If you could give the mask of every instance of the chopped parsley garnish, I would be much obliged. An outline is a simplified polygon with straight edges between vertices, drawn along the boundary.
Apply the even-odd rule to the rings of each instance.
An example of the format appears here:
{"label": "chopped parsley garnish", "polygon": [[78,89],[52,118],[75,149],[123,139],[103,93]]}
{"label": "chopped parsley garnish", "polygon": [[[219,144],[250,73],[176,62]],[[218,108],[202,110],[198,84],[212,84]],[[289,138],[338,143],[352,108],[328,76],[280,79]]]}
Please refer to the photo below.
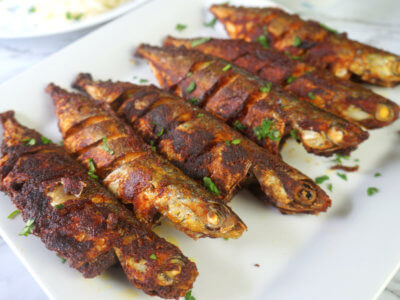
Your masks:
{"label": "chopped parsley garnish", "polygon": [[353,160],[356,162],[358,162],[361,161],[357,158]]}
{"label": "chopped parsley garnish", "polygon": [[109,153],[109,154],[114,155],[114,151],[110,149],[108,145],[108,141],[107,137],[103,137],[102,142],[102,148]]}
{"label": "chopped parsley garnish", "polygon": [[156,147],[154,145],[154,141],[152,140],[151,139],[150,144],[151,148],[153,152],[156,152]]}
{"label": "chopped parsley garnish", "polygon": [[295,56],[290,53],[289,51],[285,51],[284,53],[290,58],[294,60],[300,60],[304,58],[300,56]]}
{"label": "chopped parsley garnish", "polygon": [[293,46],[298,47],[302,44],[302,43],[301,39],[297,36],[295,36],[293,44]]}
{"label": "chopped parsley garnish", "polygon": [[218,196],[220,195],[220,193],[216,185],[215,185],[210,177],[203,177],[203,180],[204,184],[208,190]]}
{"label": "chopped parsley garnish", "polygon": [[32,233],[32,231],[34,224],[33,226],[34,222],[34,219],[28,219],[23,229],[19,234],[20,235],[27,236]]}
{"label": "chopped parsley garnish", "polygon": [[315,182],[318,184],[320,184],[327,180],[329,180],[329,176],[325,175],[321,176],[315,178]]}
{"label": "chopped parsley garnish", "polygon": [[237,145],[241,143],[241,140],[239,139],[235,139],[230,142],[234,145]]}
{"label": "chopped parsley garnish", "polygon": [[208,67],[211,63],[210,61],[204,63],[204,68]]}
{"label": "chopped parsley garnish", "polygon": [[175,29],[180,32],[187,28],[187,25],[183,24],[179,24],[180,23],[176,24],[176,25]]}
{"label": "chopped parsley garnish", "polygon": [[266,35],[262,34],[264,35],[261,35],[256,39],[258,43],[262,45],[264,49],[268,49],[269,47],[269,43],[267,38]]}
{"label": "chopped parsley garnish", "polygon": [[289,84],[293,82],[297,77],[296,76],[292,76],[292,75],[288,77],[287,82]]}
{"label": "chopped parsley garnish", "polygon": [[21,141],[27,145],[32,146],[36,144],[36,140],[33,138],[26,138]]}
{"label": "chopped parsley garnish", "polygon": [[63,146],[63,142],[64,143],[62,139],[59,143],[60,146]]}
{"label": "chopped parsley garnish", "polygon": [[61,263],[65,263],[66,261],[67,260],[63,257],[57,254],[57,257],[60,259]]}
{"label": "chopped parsley garnish", "polygon": [[374,177],[380,177],[381,175],[382,174],[378,172],[374,174]]}
{"label": "chopped parsley garnish", "polygon": [[214,28],[215,25],[217,21],[217,19],[215,16],[211,21],[204,23],[204,26]]}
{"label": "chopped parsley garnish", "polygon": [[230,146],[230,141],[229,140],[225,140],[226,145]]}
{"label": "chopped parsley garnish", "polygon": [[193,41],[192,40],[191,46],[194,47],[195,47],[204,43],[208,42],[211,39],[208,37],[203,37],[205,38],[200,38]]}
{"label": "chopped parsley garnish", "polygon": [[157,256],[155,254],[151,254],[150,257],[150,259],[155,260],[157,259]]}
{"label": "chopped parsley garnish", "polygon": [[164,132],[164,128],[160,126],[161,127],[160,131],[156,133],[156,136],[160,137],[160,135],[161,137]]}
{"label": "chopped parsley garnish", "polygon": [[312,92],[308,92],[308,97],[313,100],[315,99],[315,96]]}
{"label": "chopped parsley garnish", "polygon": [[331,28],[324,24],[320,23],[320,26],[326,30],[332,33],[338,34],[337,33],[339,32],[336,30]]}
{"label": "chopped parsley garnish", "polygon": [[47,138],[43,136],[41,136],[41,139],[44,144],[48,144],[53,143],[52,140]]}
{"label": "chopped parsley garnish", "polygon": [[60,210],[64,208],[65,207],[64,204],[60,204],[53,206],[56,208],[54,209]]}
{"label": "chopped parsley garnish", "polygon": [[192,97],[194,98],[190,98],[189,101],[191,104],[197,105],[198,104],[198,100],[200,100],[196,97]]}
{"label": "chopped parsley garnish", "polygon": [[270,82],[268,82],[264,85],[266,86],[260,87],[260,91],[263,93],[267,93],[270,92],[272,85],[272,83]]}
{"label": "chopped parsley garnish", "polygon": [[246,129],[245,125],[242,124],[239,120],[235,120],[234,124],[233,125],[236,130],[241,131],[245,130]]}
{"label": "chopped parsley garnish", "polygon": [[327,187],[329,191],[331,191],[332,193],[333,187],[332,183],[329,183]]}
{"label": "chopped parsley garnish", "polygon": [[290,132],[290,136],[294,139],[298,141],[300,141],[300,139],[298,135],[298,131],[296,129],[292,129]]}
{"label": "chopped parsley garnish", "polygon": [[31,13],[37,12],[36,11],[36,10],[35,6],[31,6],[33,7],[29,8],[28,12]]}
{"label": "chopped parsley garnish", "polygon": [[89,169],[88,173],[89,177],[91,177],[93,179],[98,179],[98,177],[95,173],[95,165],[92,158],[89,158],[88,162],[89,166]]}
{"label": "chopped parsley garnish", "polygon": [[338,176],[344,180],[347,181],[347,175],[343,173],[337,173],[337,177]]}
{"label": "chopped parsley garnish", "polygon": [[83,14],[75,14],[75,15],[70,12],[66,12],[66,13],[65,17],[69,20],[76,20],[76,21],[82,18]]}
{"label": "chopped parsley garnish", "polygon": [[203,113],[199,113],[199,115],[198,113],[196,117],[199,118],[203,117],[205,115]]}
{"label": "chopped parsley garnish", "polygon": [[369,187],[367,190],[368,197],[369,196],[371,196],[377,193],[378,193],[379,190],[375,187]]}
{"label": "chopped parsley garnish", "polygon": [[7,218],[10,219],[12,219],[19,214],[20,214],[20,210],[16,209],[18,210],[15,210],[9,214]]}
{"label": "chopped parsley garnish", "polygon": [[146,83],[149,81],[147,79],[143,79],[143,78],[139,80],[139,83]]}
{"label": "chopped parsley garnish", "polygon": [[188,77],[192,76],[193,73],[192,72],[188,72],[186,76]]}
{"label": "chopped parsley garnish", "polygon": [[194,296],[193,297],[191,293],[193,292],[190,290],[186,293],[185,298],[185,300],[196,300]]}
{"label": "chopped parsley garnish", "polygon": [[349,160],[350,158],[350,156],[345,156],[338,154],[336,154],[336,156],[332,161],[337,163],[341,165],[342,163],[342,159]]}
{"label": "chopped parsley garnish", "polygon": [[230,66],[232,65],[229,64],[225,65],[222,69],[222,71],[226,72],[227,71],[232,67]]}
{"label": "chopped parsley garnish", "polygon": [[228,241],[229,239],[230,238],[226,238],[225,236],[224,240]]}
{"label": "chopped parsley garnish", "polygon": [[191,82],[186,89],[186,92],[189,93],[193,92],[196,88],[196,84],[195,82]]}
{"label": "chopped parsley garnish", "polygon": [[279,131],[277,130],[273,121],[266,118],[262,122],[260,126],[257,126],[253,128],[254,133],[259,141],[266,138],[267,137],[273,141],[279,141],[281,137]]}

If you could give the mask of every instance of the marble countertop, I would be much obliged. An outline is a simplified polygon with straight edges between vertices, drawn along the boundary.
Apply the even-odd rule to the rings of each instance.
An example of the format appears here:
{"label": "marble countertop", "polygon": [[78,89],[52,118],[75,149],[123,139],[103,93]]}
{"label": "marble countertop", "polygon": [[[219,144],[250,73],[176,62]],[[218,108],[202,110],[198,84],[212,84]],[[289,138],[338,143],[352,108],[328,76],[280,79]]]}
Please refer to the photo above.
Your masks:
{"label": "marble countertop", "polygon": [[[283,5],[307,18],[313,18],[325,23],[334,28],[349,32],[350,38],[355,32],[360,40],[367,43],[400,54],[400,0],[371,0],[367,1],[361,0],[354,1],[342,0],[309,0],[305,1],[289,0],[275,0]],[[7,80],[33,65],[39,62],[53,53],[85,35],[97,27],[78,32],[42,38],[17,40],[7,39],[0,40],[0,83]],[[11,299],[19,300],[26,299],[34,300],[48,298],[4,241],[0,237],[0,300]],[[392,279],[378,299],[383,300],[400,300],[400,270]]]}

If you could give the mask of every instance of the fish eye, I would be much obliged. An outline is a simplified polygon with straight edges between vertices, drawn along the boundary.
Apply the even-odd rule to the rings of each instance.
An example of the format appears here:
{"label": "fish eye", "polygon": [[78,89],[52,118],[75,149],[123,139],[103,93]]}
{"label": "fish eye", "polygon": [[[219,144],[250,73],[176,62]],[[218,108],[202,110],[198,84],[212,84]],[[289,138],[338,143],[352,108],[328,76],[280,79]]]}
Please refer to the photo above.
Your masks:
{"label": "fish eye", "polygon": [[303,181],[300,187],[295,188],[295,200],[302,204],[306,204],[310,205],[311,204],[315,201],[317,197],[317,193],[316,192],[310,184],[304,181]]}

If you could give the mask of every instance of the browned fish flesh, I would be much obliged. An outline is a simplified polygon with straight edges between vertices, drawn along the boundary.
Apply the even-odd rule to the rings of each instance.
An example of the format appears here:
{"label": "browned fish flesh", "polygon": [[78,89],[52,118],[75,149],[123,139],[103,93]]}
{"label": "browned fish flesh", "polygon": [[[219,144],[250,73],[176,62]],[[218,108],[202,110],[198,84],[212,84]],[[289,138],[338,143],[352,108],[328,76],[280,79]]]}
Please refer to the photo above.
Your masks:
{"label": "browned fish flesh", "polygon": [[136,220],[130,211],[123,206],[103,187],[96,181],[89,178],[86,170],[68,155],[66,151],[38,133],[21,125],[15,120],[13,111],[0,114],[0,119],[4,129],[0,167],[0,189],[9,195],[27,223],[24,234],[32,233],[40,238],[47,248],[68,261],[69,265],[82,273],[84,277],[95,277],[119,260],[130,282],[148,294],[166,298],[176,298],[184,296],[191,287],[198,273],[195,264],[182,254],[178,248],[159,237]]}
{"label": "browned fish flesh", "polygon": [[211,39],[199,44],[195,43],[200,39],[181,39],[167,36],[163,45],[178,47],[183,46],[189,49],[195,49],[207,54],[227,60],[259,76],[275,85],[281,86],[287,91],[292,93],[301,100],[307,101],[322,109],[369,129],[384,127],[392,123],[398,118],[399,106],[395,103],[375,93],[371,90],[357,83],[335,77],[329,72],[298,60],[291,59],[286,55],[275,50],[264,48],[261,44],[254,42],[247,42],[243,40]]}
{"label": "browned fish flesh", "polygon": [[368,137],[368,133],[355,124],[324,111],[307,102],[300,100],[268,82],[224,60],[207,55],[195,50],[188,50],[183,47],[179,48],[171,47],[155,47],[147,45],[140,45],[136,53],[148,61],[161,85],[194,104],[201,106],[211,113],[233,126],[240,124],[241,132],[260,145],[268,149],[274,154],[278,154],[283,141],[290,135],[296,135],[307,151],[318,155],[329,156],[335,153],[348,154]]}
{"label": "browned fish flesh", "polygon": [[258,41],[266,47],[270,46],[286,54],[295,59],[301,59],[317,67],[328,70],[336,76],[343,79],[350,79],[385,86],[394,86],[400,82],[400,56],[353,40],[349,39],[346,33],[339,33],[325,25],[312,20],[306,21],[301,19],[298,15],[290,14],[281,9],[273,7],[258,8],[254,7],[236,7],[225,4],[211,6],[210,10],[224,26],[230,37],[236,39],[243,39],[247,41]]}
{"label": "browned fish flesh", "polygon": [[216,198],[195,181],[184,175],[180,170],[152,151],[139,135],[120,119],[114,113],[108,106],[82,95],[68,92],[52,84],[47,89],[53,98],[59,123],[59,127],[64,139],[64,147],[76,156],[78,160],[89,168],[95,168],[96,174],[113,193],[125,203],[133,205],[134,211],[140,220],[147,223],[154,223],[161,215],[169,219],[177,228],[193,238],[206,237],[239,238],[246,227],[237,215],[227,206]]}
{"label": "browned fish flesh", "polygon": [[76,79],[73,86],[87,93],[94,98],[107,103],[137,131],[147,142],[153,144],[156,150],[182,169],[188,175],[198,180],[205,181],[211,190],[225,201],[229,200],[234,191],[250,182],[257,191],[262,190],[264,197],[268,199],[283,213],[316,213],[327,210],[331,203],[329,197],[309,178],[297,170],[287,165],[277,156],[270,153],[244,137],[239,133],[201,109],[191,105],[184,100],[153,86],[141,86],[126,82],[94,81],[89,74],[80,74]]}

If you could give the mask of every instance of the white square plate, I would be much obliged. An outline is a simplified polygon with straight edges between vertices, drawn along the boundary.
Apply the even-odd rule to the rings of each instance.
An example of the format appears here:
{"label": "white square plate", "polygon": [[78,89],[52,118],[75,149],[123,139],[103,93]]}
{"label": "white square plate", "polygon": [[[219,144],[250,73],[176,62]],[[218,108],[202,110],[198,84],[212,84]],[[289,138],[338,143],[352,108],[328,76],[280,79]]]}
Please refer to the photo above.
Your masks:
{"label": "white square plate", "polygon": [[[306,153],[301,146],[289,141],[283,151],[284,159],[313,178],[327,173],[333,186],[333,205],[327,213],[316,216],[283,216],[272,207],[261,205],[249,192],[243,191],[233,200],[232,207],[248,225],[249,230],[238,240],[217,240],[205,239],[193,241],[167,224],[155,229],[158,233],[179,246],[186,255],[194,259],[197,264],[200,274],[193,288],[193,294],[197,300],[248,299],[371,299],[379,293],[400,262],[400,242],[397,231],[400,226],[400,190],[399,177],[400,163],[399,122],[387,128],[373,131],[369,139],[360,146],[346,163],[353,164],[355,158],[359,158],[360,170],[356,173],[349,173],[347,182],[340,179],[335,173],[327,170],[332,163],[326,158],[321,158]],[[147,2],[125,16],[88,35],[17,77],[0,86],[0,111],[13,109],[22,123],[35,128],[54,140],[60,140],[52,104],[43,89],[51,81],[67,88],[78,72],[91,72],[97,79],[132,80],[135,76],[157,83],[145,61],[132,60],[132,51],[142,42],[157,44],[168,34],[184,37],[208,36],[227,37],[219,23],[214,30],[203,26],[203,22],[212,18],[206,11],[210,3],[197,0],[156,0]],[[0,195],[0,233],[26,266],[51,299],[152,299],[129,285],[120,268],[116,267],[94,279],[83,279],[78,272],[61,263],[54,253],[47,250],[37,237],[17,236],[24,225],[20,217],[10,220],[6,217],[14,208],[7,196]],[[400,99],[400,89],[375,89],[392,100]],[[379,193],[370,197],[365,193],[368,187],[379,187]],[[188,28],[182,32],[176,32],[175,27],[177,23],[187,24]],[[261,0],[250,3],[261,5],[272,4]],[[382,176],[378,178],[373,177],[375,172],[381,172]],[[249,5],[249,1],[242,0],[242,4]]]}

